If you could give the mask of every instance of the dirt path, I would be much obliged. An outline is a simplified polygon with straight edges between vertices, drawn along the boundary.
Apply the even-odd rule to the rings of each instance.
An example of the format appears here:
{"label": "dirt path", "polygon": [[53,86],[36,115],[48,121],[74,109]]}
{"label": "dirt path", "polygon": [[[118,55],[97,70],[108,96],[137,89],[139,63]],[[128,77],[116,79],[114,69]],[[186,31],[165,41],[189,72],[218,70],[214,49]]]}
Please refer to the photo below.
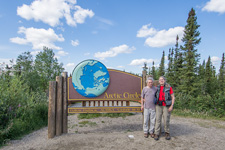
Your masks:
{"label": "dirt path", "polygon": [[[69,149],[78,150],[134,150],[138,149],[142,150],[153,149],[160,150],[164,149],[181,150],[186,150],[190,149],[199,150],[225,150],[225,121],[206,120],[189,118],[176,117],[172,116],[171,119],[171,133],[172,139],[169,141],[165,140],[164,136],[160,137],[159,141],[155,141],[154,139],[150,138],[144,138],[142,128],[142,117],[140,113],[124,118],[110,118],[106,117],[93,119],[86,119],[78,120],[77,115],[69,116],[69,133],[50,139],[47,138],[47,127],[32,133],[26,136],[20,140],[12,141],[6,146],[0,150],[71,150]],[[129,138],[129,136],[133,136],[133,138]]]}

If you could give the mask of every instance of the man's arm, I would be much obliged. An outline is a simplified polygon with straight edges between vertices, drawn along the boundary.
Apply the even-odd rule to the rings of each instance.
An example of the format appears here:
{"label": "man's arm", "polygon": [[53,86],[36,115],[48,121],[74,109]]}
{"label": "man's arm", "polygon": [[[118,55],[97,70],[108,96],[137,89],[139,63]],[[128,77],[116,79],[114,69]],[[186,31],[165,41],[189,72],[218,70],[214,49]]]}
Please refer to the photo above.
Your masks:
{"label": "man's arm", "polygon": [[168,110],[169,112],[173,110],[173,106],[175,101],[175,97],[173,93],[172,95],[171,93],[172,103]]}
{"label": "man's arm", "polygon": [[142,96],[141,98],[141,109],[143,112],[144,104],[144,100]]}

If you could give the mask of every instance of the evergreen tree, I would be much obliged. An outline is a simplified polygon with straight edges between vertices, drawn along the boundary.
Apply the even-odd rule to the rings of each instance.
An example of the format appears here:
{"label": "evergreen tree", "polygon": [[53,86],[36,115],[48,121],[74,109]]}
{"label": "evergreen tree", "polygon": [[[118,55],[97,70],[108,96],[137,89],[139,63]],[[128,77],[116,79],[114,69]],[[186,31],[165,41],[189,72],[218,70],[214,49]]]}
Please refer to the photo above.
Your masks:
{"label": "evergreen tree", "polygon": [[199,82],[197,83],[199,83],[199,87],[202,87],[200,88],[199,89],[199,94],[200,92],[203,96],[206,92],[206,89],[205,84],[206,86],[205,81],[205,60],[203,60],[202,66],[200,63],[198,73],[198,78]]}
{"label": "evergreen tree", "polygon": [[193,7],[189,13],[187,21],[187,25],[185,26],[184,35],[182,39],[183,43],[184,41],[184,46],[181,46],[181,48],[184,54],[184,62],[182,71],[183,77],[182,75],[183,81],[182,90],[184,93],[195,94],[195,92],[198,88],[195,86],[197,69],[197,65],[200,58],[200,54],[197,53],[197,49],[195,47],[200,43],[201,39],[202,38],[199,38],[200,33],[197,29],[201,26],[197,24],[197,18],[195,13],[195,9],[194,11]]}
{"label": "evergreen tree", "polygon": [[164,64],[165,60],[165,53],[163,50],[163,53],[160,64],[158,73],[158,77],[166,75],[165,74],[165,68]]}
{"label": "evergreen tree", "polygon": [[155,65],[154,67],[154,62],[153,60],[152,66],[151,73],[153,76],[154,80],[157,80],[158,79],[156,74]]}
{"label": "evergreen tree", "polygon": [[220,90],[224,92],[225,90],[225,63],[224,52],[222,55],[221,65],[219,71],[219,86]]}
{"label": "evergreen tree", "polygon": [[213,88],[212,90],[213,80],[213,70],[210,56],[209,55],[208,60],[206,64],[205,75],[206,93],[211,94],[212,94],[213,90],[212,92]]}
{"label": "evergreen tree", "polygon": [[169,63],[168,61],[168,66],[166,76],[168,83],[170,83],[171,86],[174,87],[174,82],[175,84],[174,77],[174,58],[173,57],[174,53],[174,49],[172,48],[173,49],[169,49],[168,59]]}

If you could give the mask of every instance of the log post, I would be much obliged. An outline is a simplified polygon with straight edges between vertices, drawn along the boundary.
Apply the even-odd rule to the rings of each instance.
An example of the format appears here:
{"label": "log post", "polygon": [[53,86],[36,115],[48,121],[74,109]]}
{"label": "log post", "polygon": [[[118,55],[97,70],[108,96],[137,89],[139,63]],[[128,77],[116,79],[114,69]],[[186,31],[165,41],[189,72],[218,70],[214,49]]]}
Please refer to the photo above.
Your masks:
{"label": "log post", "polygon": [[62,133],[62,111],[63,107],[62,98],[62,76],[56,76],[57,88],[57,102],[56,106],[57,104],[56,111],[56,136],[61,135]]}
{"label": "log post", "polygon": [[53,138],[56,134],[56,81],[50,81],[49,84],[49,101],[48,116],[48,138]]}
{"label": "log post", "polygon": [[68,77],[67,72],[63,72],[63,117],[62,115],[63,123],[63,133],[68,133],[68,105],[67,92],[68,88],[67,90],[67,79]]}

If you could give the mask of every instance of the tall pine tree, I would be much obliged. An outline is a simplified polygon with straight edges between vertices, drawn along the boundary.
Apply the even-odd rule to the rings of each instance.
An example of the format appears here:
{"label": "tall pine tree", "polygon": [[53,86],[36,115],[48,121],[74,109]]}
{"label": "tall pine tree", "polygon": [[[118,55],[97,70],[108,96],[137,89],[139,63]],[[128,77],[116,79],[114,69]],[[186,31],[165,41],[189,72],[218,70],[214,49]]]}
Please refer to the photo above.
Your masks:
{"label": "tall pine tree", "polygon": [[184,35],[182,39],[183,43],[184,41],[184,46],[181,46],[184,56],[184,61],[182,73],[183,74],[182,77],[183,80],[182,85],[182,91],[187,94],[197,94],[194,92],[198,89],[197,86],[195,86],[196,81],[197,65],[200,58],[200,54],[197,53],[197,49],[195,47],[200,43],[201,39],[202,38],[199,38],[200,33],[197,29],[201,26],[197,24],[197,18],[195,13],[195,9],[194,11],[193,7],[189,13],[187,21],[187,25],[185,26]]}
{"label": "tall pine tree", "polygon": [[221,65],[219,71],[219,85],[220,91],[223,91],[224,93],[225,89],[225,63],[224,52],[222,55]]}
{"label": "tall pine tree", "polygon": [[165,74],[165,68],[164,64],[165,60],[165,53],[163,50],[163,53],[160,64],[158,73],[158,77],[166,75]]}
{"label": "tall pine tree", "polygon": [[152,65],[151,74],[152,74],[154,79],[157,80],[158,79],[156,73],[154,61],[153,61]]}

